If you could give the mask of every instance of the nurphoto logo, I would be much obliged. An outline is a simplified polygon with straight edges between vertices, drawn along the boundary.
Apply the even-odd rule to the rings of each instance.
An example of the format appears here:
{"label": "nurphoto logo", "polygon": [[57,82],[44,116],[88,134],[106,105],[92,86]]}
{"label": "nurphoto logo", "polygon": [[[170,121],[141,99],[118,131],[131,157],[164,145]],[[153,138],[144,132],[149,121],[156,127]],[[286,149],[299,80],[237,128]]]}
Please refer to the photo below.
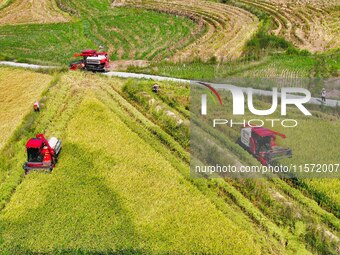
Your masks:
{"label": "nurphoto logo", "polygon": [[[312,114],[305,108],[304,104],[310,101],[311,97],[310,91],[304,88],[293,88],[285,87],[279,92],[276,87],[264,94],[272,97],[272,103],[270,109],[256,109],[254,105],[253,100],[255,94],[262,95],[259,91],[252,88],[243,88],[231,85],[222,84],[217,86],[213,86],[206,83],[200,82],[199,84],[203,85],[211,90],[212,92],[217,98],[221,107],[223,107],[223,101],[217,89],[231,92],[232,96],[233,110],[233,115],[241,116],[245,114],[245,99],[247,99],[248,110],[253,114],[259,116],[265,116],[270,115],[276,112],[279,104],[279,98],[281,98],[281,116],[287,116],[287,105],[293,105],[299,109],[305,116],[309,116]],[[263,119],[237,120],[239,121],[223,119],[213,119],[213,126],[228,124],[231,126],[235,125],[252,126],[263,126],[266,122],[270,123],[273,128],[278,121],[283,127],[296,127],[298,124],[297,120],[291,119],[269,119],[261,120]],[[207,115],[208,111],[207,94],[201,94],[201,115]],[[245,98],[245,93],[247,94],[247,98]]]}

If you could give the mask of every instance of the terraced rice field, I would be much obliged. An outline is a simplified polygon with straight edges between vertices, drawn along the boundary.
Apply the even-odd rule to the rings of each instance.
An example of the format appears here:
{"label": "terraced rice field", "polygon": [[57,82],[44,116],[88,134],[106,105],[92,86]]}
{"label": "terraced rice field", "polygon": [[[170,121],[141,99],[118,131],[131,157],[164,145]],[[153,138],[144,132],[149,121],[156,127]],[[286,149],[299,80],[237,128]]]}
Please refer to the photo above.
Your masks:
{"label": "terraced rice field", "polygon": [[[37,23],[46,23],[67,22],[61,19],[66,11],[71,16],[81,18],[85,36],[98,46],[103,44],[115,59],[138,59],[157,60],[169,58],[175,61],[187,61],[197,58],[204,60],[208,60],[214,57],[220,60],[234,59],[241,55],[245,43],[254,33],[258,24],[257,17],[239,8],[217,3],[204,1],[187,2],[179,1],[166,2],[158,1],[150,1],[142,4],[129,1],[123,3],[115,2],[110,5],[109,1],[72,1],[58,0],[56,5],[55,1],[45,2],[34,1],[32,5],[25,1],[20,3],[17,1],[0,11],[0,24]],[[123,5],[136,8],[156,10],[157,13],[143,11],[120,9]],[[20,13],[21,9],[35,16],[29,17],[24,13]],[[169,20],[169,15],[160,14],[162,12],[177,16]],[[81,34],[77,34],[74,39],[80,38]],[[20,14],[20,18],[15,17],[15,13]],[[35,11],[36,7],[40,11]]]}
{"label": "terraced rice field", "polygon": [[[318,252],[333,255],[339,243],[332,238],[340,232],[340,223],[333,213],[337,205],[337,192],[327,194],[325,187],[315,182],[306,183],[305,193],[279,179],[271,180],[218,180],[191,179],[188,169],[189,156],[185,145],[176,141],[180,134],[185,135],[186,121],[189,116],[188,85],[161,83],[163,90],[157,95],[151,92],[152,81],[118,80],[90,74],[76,72],[64,74],[57,74],[46,94],[46,109],[25,119],[11,139],[12,143],[6,145],[0,152],[0,185],[1,205],[0,252],[15,253],[97,252],[174,253],[273,254],[308,254]],[[28,138],[40,132],[62,138],[64,146],[59,162],[52,174],[32,173],[23,178],[21,164],[26,159],[22,149]],[[222,141],[228,148],[227,154],[233,164],[257,164],[255,160],[234,142],[238,137],[238,130],[230,129],[228,133],[229,138]],[[332,202],[333,207],[318,206],[311,198],[311,188],[326,195]],[[307,157],[299,155],[300,142],[285,130],[297,159]],[[215,130],[211,130],[211,141],[216,144],[220,142]],[[306,131],[307,125],[301,125],[301,132],[322,133],[315,129]],[[321,122],[329,117],[316,114]],[[326,123],[332,126],[340,122]],[[333,126],[326,130],[337,130]],[[296,118],[294,111],[290,117]],[[335,158],[336,153],[329,151]]]}
{"label": "terraced rice field", "polygon": [[24,62],[31,62],[49,65],[67,64],[73,60],[74,60],[73,54],[85,48],[95,48],[96,46],[91,40],[85,37],[84,33],[84,29],[81,22],[77,22],[73,23],[44,24],[40,25],[35,24],[29,25],[10,25],[0,26],[0,32],[3,36],[0,37],[0,42],[2,51],[0,54],[4,59],[15,59]]}
{"label": "terraced rice field", "polygon": [[[130,8],[111,8],[108,2],[84,1],[74,1],[75,5],[68,1],[67,10],[79,10],[79,21],[66,23],[46,24],[4,25],[0,27],[0,42],[2,49],[0,55],[8,59],[22,59],[26,61],[50,64],[66,64],[73,60],[73,54],[87,48],[98,48],[101,44],[110,54],[111,59],[132,59],[157,60],[172,56],[176,52],[192,42],[204,32],[204,27],[199,28],[195,22],[189,19],[152,11]],[[0,14],[6,11],[2,10]]]}
{"label": "terraced rice field", "polygon": [[40,96],[43,91],[48,85],[52,78],[50,75],[42,74],[34,72],[8,68],[0,67],[0,110],[0,150],[13,133],[22,120],[22,119],[28,112],[32,110],[33,104]]}
{"label": "terraced rice field", "polygon": [[[0,254],[95,254],[99,253],[138,254],[329,254],[339,255],[340,248],[339,179],[215,179],[193,178],[189,170],[190,160],[198,161],[195,155],[189,155],[190,147],[212,152],[231,165],[259,165],[258,161],[236,143],[240,133],[239,127],[222,129],[214,128],[206,123],[198,128],[191,121],[190,85],[160,81],[160,93],[152,93],[153,81],[124,80],[83,72],[59,72],[52,75],[10,68],[0,67],[0,208]],[[143,71],[194,79],[239,78],[280,78],[285,86],[289,80],[296,81],[289,86],[307,87],[314,95],[319,96],[320,84],[313,86],[295,78],[336,74],[339,69],[338,52],[311,55],[287,45],[292,52],[267,52],[258,58],[242,54],[248,42],[262,27],[259,13],[266,13],[273,23],[262,20],[270,26],[270,33],[283,37],[298,47],[313,52],[325,51],[339,47],[339,0],[283,0],[229,1],[224,5],[220,1],[184,0],[48,0],[0,0],[0,59],[13,59],[54,65],[65,64],[73,59],[73,54],[87,48],[98,48],[101,44],[108,51],[112,60],[149,60],[154,62]],[[338,148],[340,121],[336,111],[315,106],[310,118],[303,118],[295,109],[289,108],[287,118],[297,119],[300,124],[295,129],[274,128],[288,135],[286,140],[278,142],[293,149],[293,157],[279,162],[283,164],[328,163],[339,163]],[[22,165],[26,158],[24,151],[26,141],[38,133],[59,137],[63,142],[63,148],[57,165],[52,174],[32,173],[24,177]],[[195,134],[204,134],[209,142],[190,142],[190,127],[195,127]],[[32,112],[32,102],[41,97],[45,106],[39,114]],[[258,108],[269,109],[268,99],[256,97],[254,101]],[[232,101],[230,95],[221,93],[226,101]],[[337,90],[337,82],[326,88]],[[248,119],[255,117],[247,113],[244,117]],[[270,118],[283,118],[275,113]],[[273,83],[260,83],[267,87]]]}
{"label": "terraced rice field", "polygon": [[160,0],[143,2],[137,1],[130,0],[126,1],[115,1],[125,5],[161,11],[188,17],[198,23],[198,27],[206,26],[207,32],[200,38],[193,43],[189,45],[171,58],[174,61],[187,61],[195,59],[208,60],[214,57],[220,61],[225,61],[239,57],[242,53],[243,48],[246,42],[255,32],[259,23],[258,19],[253,15],[243,9],[215,2],[198,0],[190,1],[175,1],[177,0],[165,1]]}
{"label": "terraced rice field", "polygon": [[[17,1],[0,1],[0,25],[9,24],[46,23],[68,22],[71,18],[68,14],[61,11],[57,6],[55,0],[19,0],[21,1],[15,0]],[[1,6],[6,4],[8,2],[14,2],[2,9]]]}
{"label": "terraced rice field", "polygon": [[[340,246],[340,241],[337,237],[340,230],[340,222],[338,218],[339,206],[339,179],[302,179],[298,185],[289,180],[275,179],[270,180],[263,178],[258,180],[230,179],[222,180],[215,185],[225,190],[224,195],[233,197],[233,201],[242,207],[244,211],[252,215],[255,222],[262,222],[264,228],[276,229],[275,227],[258,219],[254,214],[252,206],[248,207],[246,202],[234,192],[233,188],[239,191],[256,206],[263,216],[283,228],[292,232],[292,236],[288,238],[290,244],[296,238],[304,241],[313,252],[317,251],[321,254],[336,254]],[[293,151],[293,157],[279,162],[283,164],[303,164],[307,162],[333,163],[338,162],[338,147],[335,141],[340,139],[337,132],[340,123],[339,118],[315,111],[312,114],[316,116],[310,121],[303,119],[296,110],[290,109],[289,118],[298,119],[300,126],[294,129],[275,128],[276,131],[285,133],[287,137],[283,142],[285,146],[289,146]],[[167,91],[170,87],[174,87],[172,93],[161,93],[156,95],[149,92],[152,82],[146,87],[147,82],[140,82],[128,83],[122,88],[131,100],[142,106],[143,112],[146,116],[153,115],[154,108],[164,103],[172,107],[173,112],[177,111],[176,115],[184,119],[186,115],[182,108],[188,104],[183,103],[183,97],[185,93],[189,94],[189,89],[178,84],[162,84],[161,86]],[[201,125],[200,129],[204,130],[206,139],[208,132],[210,143],[203,144],[202,151],[216,151],[216,146],[224,146],[220,156],[226,163],[234,165],[255,165],[259,164],[252,156],[241,148],[236,142],[239,137],[239,127],[217,129],[208,125]],[[161,126],[172,121],[162,117],[157,118],[152,119]],[[269,108],[266,102],[256,100],[256,105],[264,109]],[[148,94],[149,106],[140,98]],[[202,145],[191,141],[191,148],[198,146]],[[197,127],[190,132],[202,132]],[[246,119],[251,119],[252,115],[246,115]],[[302,249],[295,254],[303,254]],[[169,134],[174,134],[173,130],[169,130]],[[327,138],[323,135],[327,133]],[[310,146],[305,147],[306,143]],[[227,101],[232,99],[228,97]],[[192,160],[194,156],[190,155]]]}
{"label": "terraced rice field", "polygon": [[[308,79],[311,75],[311,71],[315,64],[315,60],[308,58],[304,58],[293,56],[278,56],[274,57],[266,58],[256,62],[252,62],[241,64],[236,64],[224,67],[222,66],[214,72],[222,77],[248,78],[261,79],[265,78],[270,80],[271,79],[275,79],[277,83],[276,84],[278,87],[287,86],[288,82],[290,87],[308,87],[307,77]],[[272,88],[264,85],[262,88],[267,89]],[[318,96],[319,94],[315,95]]]}
{"label": "terraced rice field", "polygon": [[298,81],[299,80],[313,76],[312,73],[317,61],[311,57],[306,57],[287,55],[276,55],[268,57],[265,57],[257,61],[236,61],[220,64],[195,62],[183,64],[175,64],[166,62],[154,64],[134,70],[133,71],[137,72],[155,74],[159,75],[189,79],[207,80],[218,83],[231,77],[248,78],[279,78],[283,81],[296,79],[297,83],[292,84],[295,86],[299,86]]}
{"label": "terraced rice field", "polygon": [[253,8],[258,9],[270,15],[275,25],[271,32],[276,35],[282,36],[301,49],[306,49],[312,52],[320,52],[331,49],[339,48],[340,44],[339,36],[340,32],[340,15],[339,2],[335,0],[327,1],[322,0],[312,1],[307,0],[305,1],[279,0],[272,1],[264,0],[249,1],[247,0],[239,1]]}
{"label": "terraced rice field", "polygon": [[116,59],[133,59],[156,60],[160,60],[171,56],[178,50],[195,40],[196,36],[203,32],[197,29],[196,24],[192,21],[183,17],[173,17],[167,14],[160,13],[138,9],[116,8],[105,16],[95,17],[93,19],[103,37],[104,42],[108,47],[111,54],[111,58]]}
{"label": "terraced rice field", "polygon": [[134,5],[129,8],[118,5],[113,5],[108,1],[99,1],[95,0],[87,1],[82,0],[78,1],[70,0],[72,1],[59,0],[59,6],[72,14],[75,11],[82,21],[87,34],[95,44],[105,46],[106,50],[110,53],[112,59],[133,59],[156,60],[163,59],[172,55],[177,51],[191,43],[204,33],[204,27],[200,27],[193,21],[185,17],[150,11],[142,9],[136,9]]}
{"label": "terraced rice field", "polygon": [[[218,197],[212,197],[201,190],[203,183],[196,187],[188,178],[187,164],[174,155],[167,147],[175,143],[151,122],[115,91],[120,87],[121,82],[86,74],[73,73],[55,77],[55,82],[46,95],[46,109],[34,117],[34,121],[25,126],[26,133],[15,136],[15,143],[9,144],[0,154],[0,166],[1,176],[0,191],[3,209],[0,216],[1,228],[0,250],[4,253],[68,253],[83,252],[163,253],[260,254],[262,250],[267,254],[281,254],[283,245],[251,223],[247,216],[230,205],[218,202]],[[62,139],[64,146],[58,165],[52,174],[32,173],[22,180],[22,170],[20,166],[25,159],[22,149],[27,138],[37,132],[44,132],[47,136],[54,135]],[[166,145],[160,142],[160,136],[168,140]]]}

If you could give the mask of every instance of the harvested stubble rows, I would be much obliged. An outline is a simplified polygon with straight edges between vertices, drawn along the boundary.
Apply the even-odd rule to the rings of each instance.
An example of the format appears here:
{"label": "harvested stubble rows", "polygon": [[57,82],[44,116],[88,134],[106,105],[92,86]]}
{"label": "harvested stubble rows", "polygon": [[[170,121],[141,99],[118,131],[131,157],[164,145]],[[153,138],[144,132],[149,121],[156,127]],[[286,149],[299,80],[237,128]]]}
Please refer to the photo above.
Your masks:
{"label": "harvested stubble rows", "polygon": [[[9,24],[34,23],[49,23],[66,22],[70,20],[70,16],[66,13],[62,12],[57,6],[54,0],[17,0],[5,7],[0,13],[0,25]],[[4,2],[0,2],[0,6],[7,3]]]}
{"label": "harvested stubble rows", "polygon": [[242,53],[243,47],[247,41],[255,32],[259,23],[258,19],[253,15],[242,9],[232,6],[214,2],[197,0],[189,1],[180,1],[176,0],[166,1],[162,0],[140,1],[129,0],[123,2],[124,5],[160,11],[188,17],[198,23],[198,26],[206,26],[207,32],[200,38],[173,56],[171,60],[178,61],[186,61],[196,59],[208,60],[214,57],[219,60],[223,61],[238,58]]}
{"label": "harvested stubble rows", "polygon": [[19,69],[15,69],[0,67],[0,110],[0,150],[7,140],[13,133],[16,128],[20,123],[25,114],[26,114],[32,109],[34,101],[39,98],[40,95],[47,86],[52,78],[50,75],[42,74],[29,71],[24,71]]}
{"label": "harvested stubble rows", "polygon": [[258,0],[254,1],[246,0],[240,0],[245,4],[261,10],[270,15],[275,25],[272,31],[273,34],[282,36],[301,49],[306,49],[312,52],[319,52],[340,47],[340,42],[339,38],[340,30],[340,16],[339,1],[325,1],[321,0],[315,1],[304,1],[282,0],[268,1],[270,0]]}

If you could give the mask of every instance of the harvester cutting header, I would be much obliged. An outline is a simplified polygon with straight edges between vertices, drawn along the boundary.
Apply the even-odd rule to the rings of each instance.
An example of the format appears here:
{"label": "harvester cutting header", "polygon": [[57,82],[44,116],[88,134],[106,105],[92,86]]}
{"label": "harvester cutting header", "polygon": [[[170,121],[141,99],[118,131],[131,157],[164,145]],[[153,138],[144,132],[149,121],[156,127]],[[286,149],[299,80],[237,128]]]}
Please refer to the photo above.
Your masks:
{"label": "harvester cutting header", "polygon": [[85,50],[80,53],[74,54],[74,57],[83,57],[83,59],[73,62],[70,65],[70,70],[83,70],[95,72],[107,72],[109,68],[109,60],[108,53],[106,52],[98,52],[95,50],[88,49],[90,50]]}
{"label": "harvester cutting header", "polygon": [[62,147],[62,143],[58,138],[53,137],[48,140],[45,138],[43,134],[37,134],[35,138],[30,138],[26,144],[27,158],[27,162],[23,166],[26,175],[30,170],[48,170],[51,172],[55,166],[58,160],[58,157]]}

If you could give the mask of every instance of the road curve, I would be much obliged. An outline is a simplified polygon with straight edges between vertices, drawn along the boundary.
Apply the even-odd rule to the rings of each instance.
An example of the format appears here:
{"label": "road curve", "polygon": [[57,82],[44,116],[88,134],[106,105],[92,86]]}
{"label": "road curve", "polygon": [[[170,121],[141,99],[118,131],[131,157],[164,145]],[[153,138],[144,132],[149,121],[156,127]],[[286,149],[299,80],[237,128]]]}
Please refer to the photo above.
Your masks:
{"label": "road curve", "polygon": [[[104,75],[112,77],[126,78],[145,79],[159,81],[170,81],[174,82],[185,83],[198,84],[199,81],[169,77],[154,75],[134,73],[122,72],[108,72],[102,74]],[[56,68],[52,66],[45,66],[23,63],[19,63],[7,61],[0,61],[0,65],[18,67],[29,68],[33,69]],[[340,100],[327,99],[325,103],[322,103],[321,98],[311,97],[309,104],[323,105],[331,107],[335,107],[340,106]],[[267,96],[272,96],[272,91],[256,89],[253,89],[253,94]],[[228,90],[228,86],[235,86],[228,84],[218,84],[208,83],[219,89],[224,89]],[[289,95],[289,98],[301,98],[300,96],[294,95]],[[247,88],[243,87],[239,87],[243,92],[247,92]],[[278,93],[278,97],[281,97],[281,93]]]}

